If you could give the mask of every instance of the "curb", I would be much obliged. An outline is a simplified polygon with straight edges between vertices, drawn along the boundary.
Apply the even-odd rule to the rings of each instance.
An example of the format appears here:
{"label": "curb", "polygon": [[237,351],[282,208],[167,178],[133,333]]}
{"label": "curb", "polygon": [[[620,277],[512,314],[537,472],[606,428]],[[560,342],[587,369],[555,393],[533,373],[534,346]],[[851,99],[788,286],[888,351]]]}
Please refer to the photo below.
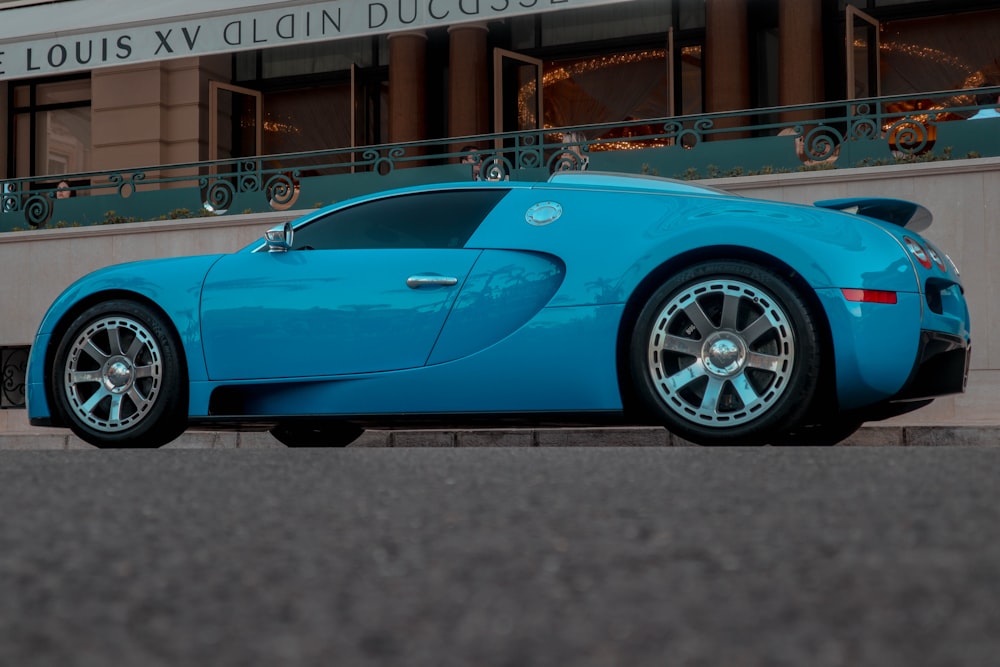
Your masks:
{"label": "curb", "polygon": [[[469,430],[369,430],[353,444],[351,448],[412,447],[502,447],[689,447],[694,445],[657,427],[619,427],[613,428],[482,429]],[[837,446],[873,446],[1000,446],[1000,424],[969,426],[938,425],[916,426],[865,426]],[[163,449],[263,449],[284,447],[265,432],[238,432],[188,431]],[[0,450],[76,450],[95,449],[69,433],[47,432],[0,434]]]}

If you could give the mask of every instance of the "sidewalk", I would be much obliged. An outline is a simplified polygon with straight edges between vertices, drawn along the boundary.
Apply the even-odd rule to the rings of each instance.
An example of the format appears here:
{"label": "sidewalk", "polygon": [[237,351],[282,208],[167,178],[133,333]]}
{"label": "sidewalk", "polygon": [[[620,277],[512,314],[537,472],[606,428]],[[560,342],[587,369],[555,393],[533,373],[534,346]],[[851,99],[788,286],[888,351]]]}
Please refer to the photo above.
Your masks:
{"label": "sidewalk", "polygon": [[[580,428],[368,431],[350,447],[556,447],[575,446],[598,447],[643,447],[688,446],[692,445],[660,428],[638,427],[615,428]],[[1000,423],[962,426],[950,425],[878,425],[866,426],[837,446],[1000,446]],[[235,432],[189,431],[165,447],[169,449],[255,449],[284,447],[265,432]],[[38,433],[0,433],[0,450],[60,450],[95,449],[66,431],[39,429]]]}

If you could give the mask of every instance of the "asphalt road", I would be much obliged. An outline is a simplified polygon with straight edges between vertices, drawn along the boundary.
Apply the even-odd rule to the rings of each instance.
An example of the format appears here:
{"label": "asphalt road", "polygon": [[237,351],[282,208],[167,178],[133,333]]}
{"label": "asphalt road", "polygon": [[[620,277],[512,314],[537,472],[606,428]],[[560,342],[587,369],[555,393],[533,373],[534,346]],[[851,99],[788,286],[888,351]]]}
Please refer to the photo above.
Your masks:
{"label": "asphalt road", "polygon": [[1000,647],[1000,447],[800,449],[601,448],[72,451],[0,451],[0,666],[184,666],[393,665],[532,667],[751,666],[769,667],[997,665]]}

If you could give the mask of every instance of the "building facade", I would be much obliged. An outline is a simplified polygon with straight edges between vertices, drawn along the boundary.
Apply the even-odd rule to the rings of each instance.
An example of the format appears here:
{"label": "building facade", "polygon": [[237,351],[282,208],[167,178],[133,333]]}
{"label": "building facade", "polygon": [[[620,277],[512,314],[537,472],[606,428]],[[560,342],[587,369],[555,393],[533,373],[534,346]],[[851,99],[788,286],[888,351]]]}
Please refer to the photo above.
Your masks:
{"label": "building facade", "polygon": [[994,84],[1000,65],[1000,6],[977,0],[857,0],[857,7],[843,0],[420,0],[264,2],[247,7],[231,0],[189,0],[138,7],[122,0],[0,1],[0,179],[26,178],[73,183],[73,174],[211,160],[464,137],[531,129],[585,126],[888,95],[917,94]]}

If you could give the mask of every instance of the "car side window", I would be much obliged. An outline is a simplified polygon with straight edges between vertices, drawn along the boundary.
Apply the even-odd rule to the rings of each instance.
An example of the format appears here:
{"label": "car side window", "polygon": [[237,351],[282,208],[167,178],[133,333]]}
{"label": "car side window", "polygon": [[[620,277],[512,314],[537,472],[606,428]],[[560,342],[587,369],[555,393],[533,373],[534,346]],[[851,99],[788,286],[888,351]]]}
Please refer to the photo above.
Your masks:
{"label": "car side window", "polygon": [[480,189],[464,189],[390,196],[336,211],[295,230],[293,249],[375,249],[398,248],[462,248],[483,220],[509,190],[501,188]]}

